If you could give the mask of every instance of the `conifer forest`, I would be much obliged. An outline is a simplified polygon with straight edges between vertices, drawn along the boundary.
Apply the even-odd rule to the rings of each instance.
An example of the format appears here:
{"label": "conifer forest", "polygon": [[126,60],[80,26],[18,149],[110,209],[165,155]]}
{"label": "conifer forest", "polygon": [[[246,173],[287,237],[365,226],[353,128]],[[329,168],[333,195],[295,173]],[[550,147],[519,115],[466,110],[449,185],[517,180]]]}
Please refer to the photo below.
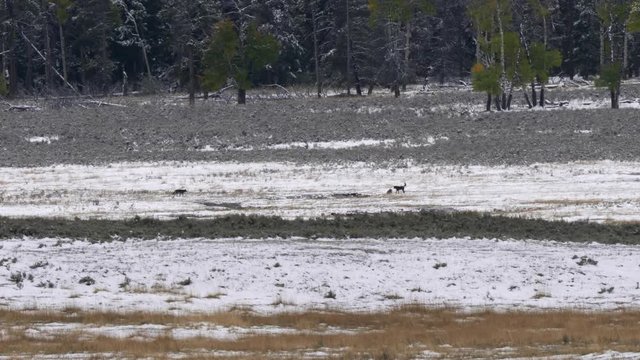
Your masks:
{"label": "conifer forest", "polygon": [[[376,88],[387,88],[396,95],[409,83],[472,81],[474,90],[487,94],[487,108],[508,109],[514,93],[524,93],[529,107],[544,103],[544,85],[551,76],[598,78],[597,85],[610,89],[612,107],[617,107],[621,79],[637,75],[640,65],[640,44],[636,31],[640,30],[640,1],[626,0],[192,0],[3,0],[0,15],[2,19],[2,64],[4,76],[0,78],[0,93],[7,98],[92,94],[137,91],[148,93],[179,91],[209,95],[227,87],[236,87],[239,102],[243,102],[246,90],[257,85],[288,86],[299,84],[313,86],[319,96],[325,87],[338,87],[349,93],[365,94]],[[542,85],[537,92],[533,84]]]}

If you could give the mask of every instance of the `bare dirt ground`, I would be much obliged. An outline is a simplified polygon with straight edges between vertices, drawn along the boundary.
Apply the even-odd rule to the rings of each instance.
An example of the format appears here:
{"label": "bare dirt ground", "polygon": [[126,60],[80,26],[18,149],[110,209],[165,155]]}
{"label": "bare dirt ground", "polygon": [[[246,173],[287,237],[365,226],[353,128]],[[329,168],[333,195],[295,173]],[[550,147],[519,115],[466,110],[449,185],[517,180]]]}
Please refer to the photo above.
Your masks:
{"label": "bare dirt ground", "polygon": [[[220,101],[200,101],[192,108],[185,105],[185,99],[173,97],[136,97],[104,99],[105,102],[125,106],[114,106],[68,100],[29,102],[40,110],[32,111],[0,111],[0,166],[38,166],[64,163],[95,164],[123,161],[290,161],[298,163],[361,161],[381,163],[410,158],[423,163],[448,164],[529,164],[537,162],[566,162],[580,160],[636,160],[640,158],[638,110],[630,108],[613,111],[604,108],[572,110],[559,107],[549,111],[528,111],[516,103],[516,111],[500,113],[482,111],[484,96],[465,89],[417,92],[395,99],[386,94],[359,98],[338,97],[253,100],[244,107]],[[587,104],[597,101],[606,103],[606,90],[585,87],[573,89],[549,89],[546,98],[553,103],[569,100]],[[380,141],[386,146],[321,146],[329,142],[361,140]],[[623,89],[623,99],[635,104],[640,94],[640,85],[626,85]]]}

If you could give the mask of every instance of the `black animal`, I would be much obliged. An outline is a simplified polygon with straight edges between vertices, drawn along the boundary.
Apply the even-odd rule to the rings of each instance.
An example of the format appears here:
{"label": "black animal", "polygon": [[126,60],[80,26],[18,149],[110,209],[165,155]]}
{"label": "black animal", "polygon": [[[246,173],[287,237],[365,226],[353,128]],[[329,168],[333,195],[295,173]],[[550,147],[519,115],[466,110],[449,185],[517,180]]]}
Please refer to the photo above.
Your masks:
{"label": "black animal", "polygon": [[177,189],[173,191],[173,195],[175,196],[175,195],[179,196],[183,196],[187,191],[186,189]]}
{"label": "black animal", "polygon": [[405,192],[406,183],[405,181],[404,185],[398,186],[393,186],[394,190],[395,188],[396,193],[399,193],[401,190],[404,194]]}

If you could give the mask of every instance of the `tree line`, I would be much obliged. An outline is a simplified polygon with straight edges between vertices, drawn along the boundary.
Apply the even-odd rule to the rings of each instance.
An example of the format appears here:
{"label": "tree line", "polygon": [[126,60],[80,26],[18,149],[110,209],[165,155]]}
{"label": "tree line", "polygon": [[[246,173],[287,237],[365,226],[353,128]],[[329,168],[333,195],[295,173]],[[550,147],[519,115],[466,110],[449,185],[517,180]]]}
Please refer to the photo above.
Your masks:
{"label": "tree line", "polygon": [[640,40],[633,34],[640,29],[640,0],[221,0],[0,0],[2,75],[0,79],[0,94],[6,97],[99,94],[135,91],[154,93],[168,89],[188,91],[191,103],[199,93],[205,97],[233,86],[238,95],[238,102],[244,103],[247,89],[257,85],[274,84],[285,86],[296,84],[313,85],[319,97],[326,87],[341,87],[349,94],[369,93],[376,87],[386,87],[397,97],[409,83],[471,78],[474,90],[487,93],[487,109],[509,110],[514,95],[521,93],[530,107],[544,105],[544,87],[551,75],[596,77],[596,84],[610,89],[612,107],[618,107],[621,80],[638,74],[640,67]]}

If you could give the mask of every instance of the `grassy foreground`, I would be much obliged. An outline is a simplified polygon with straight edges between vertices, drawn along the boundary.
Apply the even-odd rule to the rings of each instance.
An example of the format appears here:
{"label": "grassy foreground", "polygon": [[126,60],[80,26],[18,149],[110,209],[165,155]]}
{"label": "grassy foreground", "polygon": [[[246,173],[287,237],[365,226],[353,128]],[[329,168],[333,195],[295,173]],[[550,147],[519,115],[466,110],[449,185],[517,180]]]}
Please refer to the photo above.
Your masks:
{"label": "grassy foreground", "polygon": [[343,238],[369,237],[378,238],[403,237],[436,238],[463,237],[483,238],[548,239],[560,241],[640,244],[640,223],[604,224],[581,222],[551,221],[498,216],[483,213],[469,212],[421,211],[400,213],[363,213],[344,215],[337,215],[333,218],[301,219],[286,220],[279,217],[235,215],[203,220],[183,217],[173,220],[159,220],[147,218],[137,218],[126,220],[87,220],[32,218],[0,218],[0,239],[27,236],[39,238],[46,237],[64,237],[99,242],[123,238],[140,238],[147,239],[161,237],[171,238],[202,237],[212,238],[231,237],[261,238],[268,237],[320,237]]}
{"label": "grassy foreground", "polygon": [[[220,313],[176,315],[153,313],[99,313],[68,309],[59,312],[21,311],[0,310],[0,356],[13,356],[80,354],[92,359],[111,358],[116,354],[120,358],[162,358],[179,355],[183,358],[294,359],[320,352],[328,357],[343,359],[410,359],[427,352],[442,358],[488,358],[546,356],[561,354],[577,354],[599,353],[610,350],[622,352],[640,352],[640,312],[614,311],[607,313],[595,313],[574,311],[510,312],[479,311],[469,313],[446,308],[436,309],[413,305],[406,305],[395,310],[382,313],[352,313],[325,311],[263,315],[238,310]],[[173,336],[171,331],[204,325],[218,328],[250,329],[238,338],[223,338],[212,336]],[[86,329],[100,329],[108,326],[140,327],[141,331],[134,336],[117,336],[92,332]],[[150,325],[162,325],[168,327],[162,334],[150,335],[141,327]],[[266,327],[273,329],[288,329],[286,333],[254,331]],[[38,331],[47,324],[54,324],[58,330]],[[60,330],[65,324],[75,326],[74,330]]]}

